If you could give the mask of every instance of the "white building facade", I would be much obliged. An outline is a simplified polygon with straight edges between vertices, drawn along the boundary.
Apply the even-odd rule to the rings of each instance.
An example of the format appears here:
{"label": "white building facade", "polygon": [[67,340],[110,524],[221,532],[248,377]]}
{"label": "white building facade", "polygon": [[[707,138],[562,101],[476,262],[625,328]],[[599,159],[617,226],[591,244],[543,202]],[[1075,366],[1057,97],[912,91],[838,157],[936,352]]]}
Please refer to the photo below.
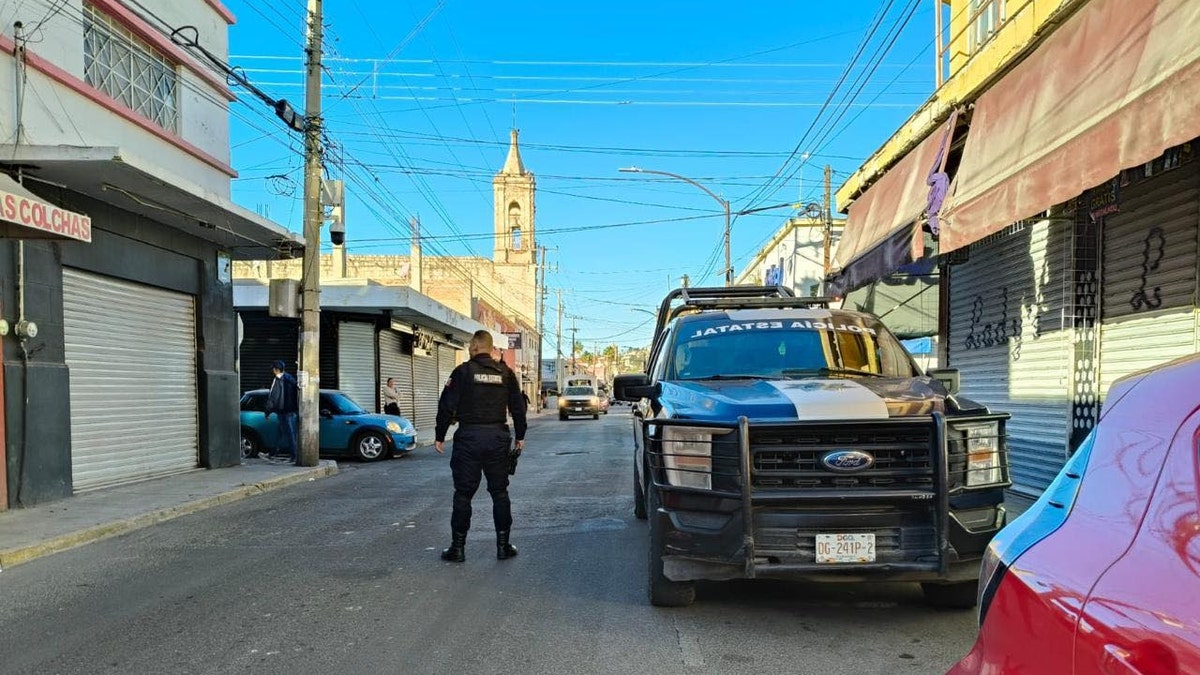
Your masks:
{"label": "white building facade", "polygon": [[0,506],[31,506],[82,491],[194,469],[230,466],[239,463],[237,337],[230,272],[232,260],[294,256],[303,245],[302,238],[232,203],[228,105],[235,99],[219,66],[228,56],[228,29],[235,18],[218,0],[129,1],[115,0],[28,0],[0,4],[0,190],[10,208],[0,209],[0,318],[39,328],[3,337],[4,397],[8,400],[4,442],[0,460]]}
{"label": "white building facade", "polygon": [[842,221],[836,219],[826,231],[825,221],[820,218],[797,217],[789,219],[755,255],[736,278],[736,285],[779,285],[789,288],[797,296],[818,296],[823,294],[827,255],[836,249],[842,230]]}

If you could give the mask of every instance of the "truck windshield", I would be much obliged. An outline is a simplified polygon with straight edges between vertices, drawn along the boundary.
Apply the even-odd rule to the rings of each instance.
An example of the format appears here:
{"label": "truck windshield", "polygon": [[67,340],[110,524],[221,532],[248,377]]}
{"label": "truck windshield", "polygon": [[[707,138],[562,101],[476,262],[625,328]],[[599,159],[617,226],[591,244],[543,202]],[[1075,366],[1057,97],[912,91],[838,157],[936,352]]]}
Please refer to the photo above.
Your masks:
{"label": "truck windshield", "polygon": [[564,396],[595,396],[595,390],[590,387],[585,387],[580,386],[576,387],[567,387],[564,392]]}
{"label": "truck windshield", "polygon": [[690,322],[679,331],[670,356],[667,378],[680,380],[725,378],[740,376],[752,378],[852,377],[857,376],[912,377],[915,373],[911,360],[897,339],[880,324],[853,317],[828,319],[793,319],[762,321],[740,321],[728,319]]}

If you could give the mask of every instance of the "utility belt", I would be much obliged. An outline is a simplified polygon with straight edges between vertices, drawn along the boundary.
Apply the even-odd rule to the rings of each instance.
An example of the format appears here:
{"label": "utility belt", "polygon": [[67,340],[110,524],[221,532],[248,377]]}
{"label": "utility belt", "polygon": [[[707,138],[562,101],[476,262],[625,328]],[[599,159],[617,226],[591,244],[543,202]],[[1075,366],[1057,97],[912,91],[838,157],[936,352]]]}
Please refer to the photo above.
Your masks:
{"label": "utility belt", "polygon": [[463,423],[459,422],[459,428],[480,428],[501,429],[508,432],[508,427],[507,423]]}

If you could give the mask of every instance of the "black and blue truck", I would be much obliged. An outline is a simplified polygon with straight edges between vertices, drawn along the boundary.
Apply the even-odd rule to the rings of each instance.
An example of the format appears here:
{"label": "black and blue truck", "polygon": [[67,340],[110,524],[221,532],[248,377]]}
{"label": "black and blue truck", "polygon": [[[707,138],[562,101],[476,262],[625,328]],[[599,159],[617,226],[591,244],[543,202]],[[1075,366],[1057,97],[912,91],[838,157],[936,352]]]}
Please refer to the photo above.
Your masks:
{"label": "black and blue truck", "polygon": [[783,287],[676,288],[662,301],[645,373],[615,377],[614,398],[634,403],[634,508],[636,517],[649,519],[649,595],[652,605],[683,606],[695,600],[694,581],[757,578],[807,579],[840,582],[919,581],[928,603],[967,609],[975,604],[980,559],[990,539],[1005,524],[1004,491],[1009,482],[1005,427],[1008,417],[958,395],[958,373],[950,368],[923,373],[897,338],[874,315],[830,307],[828,299],[795,297]]}

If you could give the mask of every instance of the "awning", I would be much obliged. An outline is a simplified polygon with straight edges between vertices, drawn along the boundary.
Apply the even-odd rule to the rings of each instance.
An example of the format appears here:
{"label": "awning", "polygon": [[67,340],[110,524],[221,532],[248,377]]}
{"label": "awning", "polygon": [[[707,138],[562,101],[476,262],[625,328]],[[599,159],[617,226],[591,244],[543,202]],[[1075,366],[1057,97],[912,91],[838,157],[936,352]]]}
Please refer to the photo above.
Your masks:
{"label": "awning", "polygon": [[303,238],[281,226],[233,203],[225,196],[199,186],[124,148],[21,145],[0,146],[0,162],[22,165],[27,174],[48,183],[65,186],[71,191],[143,216],[224,248],[237,260],[260,260],[299,255],[304,246]]}
{"label": "awning", "polygon": [[0,238],[33,239],[68,239],[91,243],[91,221],[89,217],[54,205],[37,196],[6,174],[0,173]]}
{"label": "awning", "polygon": [[954,113],[849,206],[848,220],[834,258],[836,267],[841,269],[834,279],[833,287],[842,292],[853,289],[889,274],[900,266],[921,256],[923,250],[922,229],[916,223],[932,205],[934,210],[939,206],[937,199],[931,199],[931,186],[942,177],[946,154],[958,117]]}
{"label": "awning", "polygon": [[[344,280],[322,280],[319,300],[322,310],[364,314],[389,317],[394,322],[413,324],[460,342],[469,341],[475,331],[487,328],[483,324],[452,309],[408,287],[383,285],[366,279],[348,279]],[[236,279],[233,285],[234,310],[267,310],[269,301],[269,284],[260,281]]]}
{"label": "awning", "polygon": [[940,251],[944,253],[966,245],[1023,218],[1031,217],[1106,181],[1124,169],[1150,161],[1168,149],[1200,136],[1200,2],[1193,0],[1091,0],[1048,37],[1039,48],[978,99],[963,156],[944,214]]}

